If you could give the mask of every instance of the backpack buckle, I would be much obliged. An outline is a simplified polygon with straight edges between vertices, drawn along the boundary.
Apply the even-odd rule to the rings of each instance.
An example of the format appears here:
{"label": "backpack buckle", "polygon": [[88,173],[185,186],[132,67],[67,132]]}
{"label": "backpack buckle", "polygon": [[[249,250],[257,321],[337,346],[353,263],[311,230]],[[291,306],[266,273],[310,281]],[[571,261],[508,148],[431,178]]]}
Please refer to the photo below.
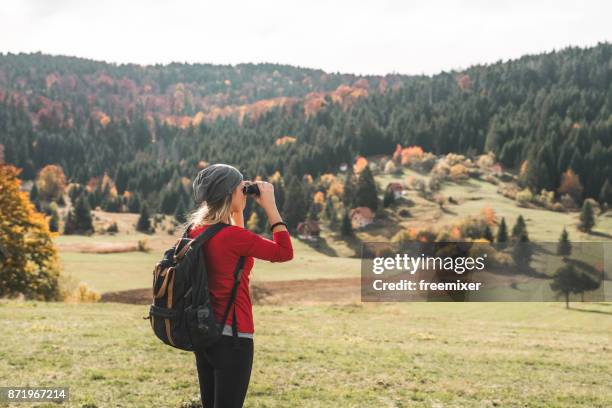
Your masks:
{"label": "backpack buckle", "polygon": [[210,313],[208,309],[206,308],[198,308],[197,312],[196,313],[198,324],[198,329],[208,331],[208,325],[205,324],[205,319],[208,318],[208,317]]}

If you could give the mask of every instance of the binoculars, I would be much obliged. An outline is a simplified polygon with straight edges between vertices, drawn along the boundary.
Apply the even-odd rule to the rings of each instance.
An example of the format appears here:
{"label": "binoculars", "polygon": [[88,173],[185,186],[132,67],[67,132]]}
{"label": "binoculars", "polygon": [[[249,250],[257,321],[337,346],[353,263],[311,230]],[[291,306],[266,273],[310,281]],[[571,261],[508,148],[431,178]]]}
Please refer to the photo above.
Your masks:
{"label": "binoculars", "polygon": [[243,188],[243,193],[246,195],[255,195],[259,196],[260,195],[260,191],[258,185],[255,183],[248,183],[250,184],[246,184]]}

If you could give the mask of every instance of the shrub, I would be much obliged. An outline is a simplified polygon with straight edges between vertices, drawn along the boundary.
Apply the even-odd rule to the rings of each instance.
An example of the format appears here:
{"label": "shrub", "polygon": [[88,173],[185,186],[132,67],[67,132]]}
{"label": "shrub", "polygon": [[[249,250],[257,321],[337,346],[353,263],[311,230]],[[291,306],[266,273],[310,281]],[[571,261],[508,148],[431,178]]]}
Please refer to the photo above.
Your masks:
{"label": "shrub", "polygon": [[438,161],[434,166],[431,171],[430,174],[431,176],[435,175],[439,177],[440,180],[444,180],[447,179],[450,172],[450,167],[446,163],[442,161]]}
{"label": "shrub", "polygon": [[77,290],[76,297],[77,301],[82,303],[83,302],[97,302],[101,297],[99,292],[89,288],[88,284],[84,282],[80,282]]}
{"label": "shrub", "polygon": [[68,287],[64,289],[64,302],[69,303],[94,303],[99,301],[101,297],[99,292],[89,287],[89,285],[85,282],[82,281],[77,284],[70,283]]}
{"label": "shrub", "polygon": [[464,155],[457,154],[453,153],[449,153],[444,158],[446,162],[447,162],[449,166],[453,166],[457,164],[464,163],[466,159]]}
{"label": "shrub", "polygon": [[521,191],[516,194],[516,199],[517,203],[521,206],[525,206],[533,200],[533,195],[529,189],[525,187],[525,189]]}
{"label": "shrub", "polygon": [[142,252],[149,252],[151,249],[146,238],[143,239],[139,240],[138,241],[138,250]]}
{"label": "shrub", "polygon": [[397,171],[397,167],[393,161],[392,160],[388,160],[384,166],[384,172],[387,174],[392,174],[396,172]]}
{"label": "shrub", "polygon": [[483,238],[487,233],[487,229],[488,225],[487,221],[484,217],[480,216],[468,216],[457,225],[461,233],[461,236],[468,238],[475,239]]}
{"label": "shrub", "polygon": [[482,168],[489,168],[493,166],[495,162],[495,155],[491,152],[487,153],[489,154],[484,154],[479,156],[477,160],[477,165]]}
{"label": "shrub", "polygon": [[591,207],[592,207],[594,214],[595,215],[600,215],[602,212],[602,210],[598,202],[592,198],[588,198],[583,201],[585,202],[589,202]]}
{"label": "shrub", "polygon": [[534,201],[539,204],[547,208],[547,209],[551,209],[554,203],[554,192],[552,191],[548,191],[544,189],[542,189],[539,195],[534,196]]}
{"label": "shrub", "polygon": [[398,232],[392,237],[391,242],[400,246],[404,245],[413,240],[413,238],[410,233],[409,231],[404,229]]}
{"label": "shrub", "polygon": [[428,185],[429,190],[433,192],[438,191],[439,191],[441,187],[441,183],[443,179],[440,175],[436,173],[437,174],[432,174],[429,180]]}
{"label": "shrub", "polygon": [[413,163],[413,167],[418,170],[424,172],[430,172],[435,165],[437,161],[437,157],[433,154],[429,152],[427,152],[418,160]]}
{"label": "shrub", "polygon": [[467,172],[467,168],[462,164],[454,164],[450,169],[450,177],[455,181],[459,181],[464,180],[468,177]]}
{"label": "shrub", "polygon": [[551,207],[550,209],[553,211],[561,212],[565,212],[565,209],[563,205],[559,202],[555,202]]}
{"label": "shrub", "polygon": [[575,200],[568,194],[563,194],[560,199],[560,202],[563,207],[568,210],[573,210],[577,209],[577,205]]}

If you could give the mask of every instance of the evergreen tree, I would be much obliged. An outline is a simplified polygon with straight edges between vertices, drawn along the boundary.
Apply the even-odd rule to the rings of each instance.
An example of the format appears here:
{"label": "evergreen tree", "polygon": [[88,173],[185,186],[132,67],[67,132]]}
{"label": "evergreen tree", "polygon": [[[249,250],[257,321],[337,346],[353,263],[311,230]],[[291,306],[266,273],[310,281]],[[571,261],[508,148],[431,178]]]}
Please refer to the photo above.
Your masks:
{"label": "evergreen tree", "polygon": [[178,204],[174,213],[174,216],[176,220],[180,223],[185,223],[186,221],[186,212],[187,212],[183,197],[181,194]]}
{"label": "evergreen tree", "polygon": [[319,219],[319,214],[321,210],[321,205],[318,203],[311,202],[309,208],[307,212],[307,219],[310,220],[318,221]]}
{"label": "evergreen tree", "polygon": [[150,233],[151,231],[150,213],[149,212],[148,203],[144,202],[141,207],[140,214],[138,221],[137,220],[136,230],[145,233]]}
{"label": "evergreen tree", "polygon": [[50,207],[51,212],[51,216],[49,220],[49,230],[52,232],[58,232],[59,230],[59,215],[57,209],[57,205],[54,204],[56,203],[52,203]]}
{"label": "evergreen tree", "polygon": [[335,210],[333,211],[332,211],[330,216],[329,219],[329,228],[332,230],[337,230],[339,222],[337,214]]}
{"label": "evergreen tree", "polygon": [[494,240],[493,234],[489,225],[486,225],[486,226],[483,233],[483,238],[487,240],[492,243]]}
{"label": "evergreen tree", "polygon": [[76,233],[76,222],[72,210],[69,210],[67,213],[66,219],[64,223],[64,234],[67,235],[71,235]]}
{"label": "evergreen tree", "polygon": [[332,215],[336,212],[334,206],[333,201],[331,198],[331,196],[327,196],[325,204],[324,215],[324,216],[328,221],[331,220]]}
{"label": "evergreen tree", "polygon": [[268,226],[267,217],[264,209],[256,204],[256,208],[253,212],[257,213],[258,222],[258,226],[257,231],[264,232],[268,233],[269,229],[267,230]]}
{"label": "evergreen tree", "polygon": [[591,232],[592,228],[594,227],[595,223],[594,211],[590,201],[586,199],[583,204],[582,209],[580,215],[579,229],[586,232]]}
{"label": "evergreen tree", "polygon": [[299,222],[301,222],[305,220],[308,209],[308,198],[305,193],[302,181],[297,179],[294,175],[289,181],[289,186],[287,190],[283,212],[286,221],[290,231],[295,231]]}
{"label": "evergreen tree", "polygon": [[165,188],[161,193],[159,211],[164,214],[169,215],[175,213],[178,205],[178,201],[180,201],[179,192],[177,191],[173,191],[169,188]]}
{"label": "evergreen tree", "polygon": [[119,197],[112,197],[109,193],[102,201],[101,205],[101,209],[108,212],[116,212],[114,213],[120,212],[121,208],[121,204],[120,199]]}
{"label": "evergreen tree", "polygon": [[82,194],[86,194],[86,192],[84,188],[81,184],[72,184],[68,190],[68,195],[70,199],[72,205],[75,205],[77,198]]}
{"label": "evergreen tree", "polygon": [[349,217],[349,215],[348,210],[345,210],[342,218],[341,227],[341,234],[344,238],[345,237],[353,236],[354,234],[351,221]]}
{"label": "evergreen tree", "polygon": [[39,194],[37,184],[34,182],[30,191],[30,201],[33,202],[38,200],[39,198]]}
{"label": "evergreen tree", "polygon": [[42,206],[39,195],[38,189],[36,183],[34,182],[31,190],[30,191],[30,200],[34,205],[35,208],[37,212],[42,212]]}
{"label": "evergreen tree", "polygon": [[329,195],[326,200],[325,209],[325,217],[328,222],[329,227],[331,230],[335,230],[338,226],[338,218],[336,210],[334,206],[333,201]]}
{"label": "evergreen tree", "polygon": [[43,210],[43,206],[40,200],[40,199],[37,198],[35,201],[33,201],[34,206],[37,212],[42,212]]}
{"label": "evergreen tree", "polygon": [[70,211],[65,224],[64,233],[67,234],[90,234],[94,232],[93,224],[89,202],[85,194],[81,194],[77,199],[73,207]]}
{"label": "evergreen tree", "polygon": [[354,202],[355,206],[362,206],[369,207],[372,211],[376,211],[378,208],[378,203],[377,186],[368,164],[361,172],[358,179]]}
{"label": "evergreen tree", "polygon": [[345,208],[349,209],[354,206],[356,191],[356,185],[355,176],[352,170],[352,166],[349,166],[348,170],[343,187],[343,196],[342,201]]}
{"label": "evergreen tree", "polygon": [[532,246],[526,234],[522,234],[515,244],[512,251],[512,255],[515,263],[518,268],[522,269],[522,271],[518,271],[518,273],[524,273],[524,269],[529,269],[533,254]]}
{"label": "evergreen tree", "polygon": [[512,238],[516,240],[522,240],[523,235],[528,242],[529,242],[527,229],[525,221],[521,214],[519,215],[514,226],[513,225],[512,234]]}
{"label": "evergreen tree", "polygon": [[115,186],[119,195],[122,195],[125,191],[127,187],[128,181],[128,174],[124,166],[120,165],[117,172],[115,179]]}
{"label": "evergreen tree", "polygon": [[601,286],[601,282],[597,280],[590,274],[583,271],[583,272],[579,274],[579,278],[578,282],[579,292],[581,295],[581,301],[584,302],[584,292],[596,290]]}
{"label": "evergreen tree", "polygon": [[607,204],[608,206],[612,205],[612,186],[609,181],[610,180],[606,180],[603,185],[600,192],[599,197],[599,201],[601,205]]}
{"label": "evergreen tree", "polygon": [[285,186],[284,179],[279,175],[278,177],[273,179],[271,182],[274,186],[275,200],[278,208],[284,208],[286,191]]}
{"label": "evergreen tree", "polygon": [[496,241],[497,241],[499,245],[497,246],[501,249],[506,248],[508,239],[508,235],[506,223],[504,217],[502,217],[499,227],[498,226]]}
{"label": "evergreen tree", "polygon": [[395,195],[392,189],[391,188],[387,188],[384,195],[383,200],[383,208],[387,208],[395,203]]}
{"label": "evergreen tree", "polygon": [[132,194],[128,200],[128,211],[131,213],[139,213],[141,208],[141,205],[140,194],[136,192],[134,193],[132,193]]}
{"label": "evergreen tree", "polygon": [[567,230],[564,228],[560,236],[557,248],[557,255],[560,255],[565,257],[571,255],[572,246],[569,240]]}
{"label": "evergreen tree", "polygon": [[572,264],[566,264],[557,270],[550,285],[551,289],[556,292],[564,294],[566,303],[566,308],[569,308],[569,297],[570,293],[577,293],[580,291],[581,281],[580,275],[576,269]]}

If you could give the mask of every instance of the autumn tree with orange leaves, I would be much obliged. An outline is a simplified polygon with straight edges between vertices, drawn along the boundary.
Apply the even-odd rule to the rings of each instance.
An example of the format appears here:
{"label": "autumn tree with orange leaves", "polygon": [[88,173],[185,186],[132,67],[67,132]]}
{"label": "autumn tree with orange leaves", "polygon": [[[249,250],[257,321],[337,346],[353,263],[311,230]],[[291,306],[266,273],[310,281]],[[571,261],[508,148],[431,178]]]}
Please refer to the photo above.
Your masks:
{"label": "autumn tree with orange leaves", "polygon": [[60,272],[57,252],[52,241],[53,234],[49,230],[48,222],[43,214],[36,212],[33,205],[29,200],[28,193],[20,190],[21,182],[18,177],[21,171],[13,166],[0,164],[0,296],[12,297],[23,294],[26,299],[47,300],[60,300],[61,294],[59,282]]}
{"label": "autumn tree with orange leaves", "polygon": [[40,170],[36,183],[41,199],[45,201],[57,201],[64,193],[66,186],[66,178],[63,169],[57,165],[47,165]]}
{"label": "autumn tree with orange leaves", "polygon": [[575,202],[580,202],[582,198],[583,188],[582,184],[579,177],[572,169],[569,169],[562,174],[561,181],[558,191],[559,194],[569,194],[573,198]]}

